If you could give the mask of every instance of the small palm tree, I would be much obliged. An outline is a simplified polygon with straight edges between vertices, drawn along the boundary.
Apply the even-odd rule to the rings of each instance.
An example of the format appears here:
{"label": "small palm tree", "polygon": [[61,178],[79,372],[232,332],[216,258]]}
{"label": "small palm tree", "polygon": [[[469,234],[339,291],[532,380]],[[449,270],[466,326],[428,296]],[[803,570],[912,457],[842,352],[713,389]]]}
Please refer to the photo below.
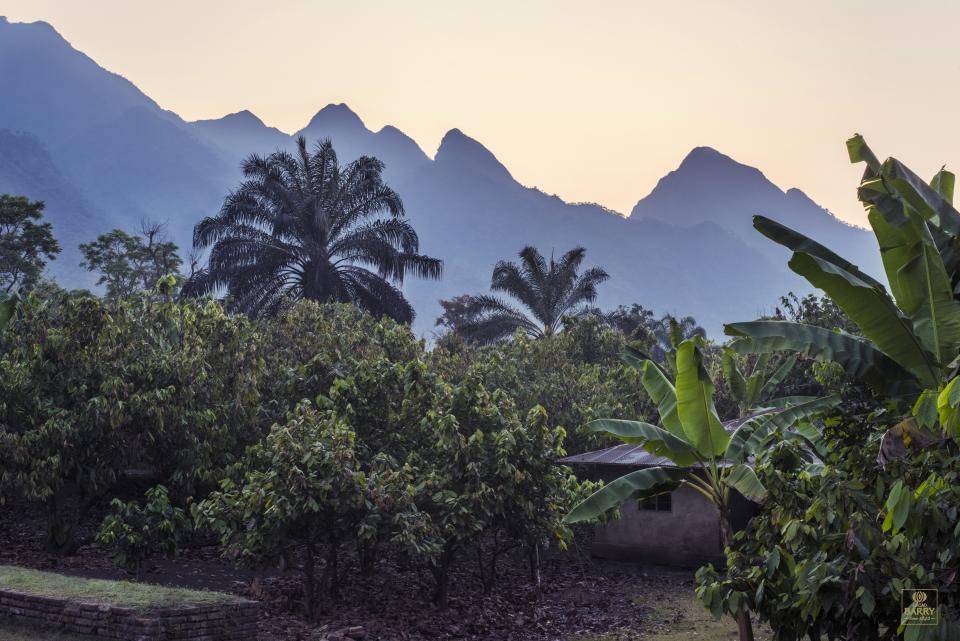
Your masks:
{"label": "small palm tree", "polygon": [[251,155],[242,165],[244,179],[239,188],[227,197],[218,215],[204,219],[194,230],[194,245],[200,249],[212,246],[207,267],[193,274],[183,289],[186,295],[202,295],[226,288],[235,309],[253,315],[271,315],[298,300],[349,302],[378,316],[387,315],[401,322],[411,322],[415,312],[398,287],[409,272],[419,277],[438,279],[441,274],[441,261],[419,254],[419,237],[405,217],[400,196],[382,181],[383,162],[366,155],[342,167],[329,139],[319,142],[312,153],[308,152],[305,139],[300,136],[295,154],[279,151],[266,157]]}
{"label": "small palm tree", "polygon": [[577,273],[585,257],[585,248],[579,247],[568,251],[558,261],[551,256],[549,262],[533,247],[527,246],[519,254],[520,262],[499,261],[494,269],[490,286],[493,291],[506,293],[520,302],[526,310],[522,311],[491,295],[468,296],[463,298],[461,314],[455,330],[467,339],[478,343],[489,343],[505,338],[520,330],[535,338],[553,335],[559,330],[563,316],[585,312],[584,305],[595,300],[597,296],[597,286],[610,278],[600,267],[592,267],[581,273]]}

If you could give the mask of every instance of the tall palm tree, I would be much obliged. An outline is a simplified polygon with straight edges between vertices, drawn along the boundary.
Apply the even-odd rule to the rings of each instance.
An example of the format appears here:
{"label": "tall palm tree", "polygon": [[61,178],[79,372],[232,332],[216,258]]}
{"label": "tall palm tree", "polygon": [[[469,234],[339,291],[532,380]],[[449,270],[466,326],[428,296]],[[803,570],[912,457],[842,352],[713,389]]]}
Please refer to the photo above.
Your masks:
{"label": "tall palm tree", "polygon": [[228,195],[218,215],[204,219],[194,230],[194,245],[200,249],[212,246],[207,267],[193,274],[183,290],[186,295],[201,295],[226,288],[235,309],[255,315],[270,315],[299,300],[350,302],[378,316],[385,314],[401,322],[411,322],[414,310],[398,288],[409,271],[419,277],[439,279],[442,261],[419,254],[419,237],[405,217],[400,196],[382,181],[383,162],[366,155],[342,167],[329,139],[318,143],[311,154],[302,135],[293,154],[280,150],[268,156],[251,155],[242,165],[244,179],[238,189]]}
{"label": "tall palm tree", "polygon": [[491,290],[505,293],[519,301],[526,310],[522,311],[491,295],[468,296],[464,299],[461,319],[455,330],[469,340],[481,343],[489,343],[507,337],[519,329],[532,337],[538,338],[554,334],[559,330],[563,316],[582,312],[585,304],[594,301],[597,295],[597,286],[609,278],[608,274],[600,267],[593,267],[578,275],[578,270],[585,257],[585,248],[579,247],[568,251],[558,261],[551,255],[549,262],[533,247],[527,246],[519,254],[520,262],[499,261],[494,269],[491,282]]}

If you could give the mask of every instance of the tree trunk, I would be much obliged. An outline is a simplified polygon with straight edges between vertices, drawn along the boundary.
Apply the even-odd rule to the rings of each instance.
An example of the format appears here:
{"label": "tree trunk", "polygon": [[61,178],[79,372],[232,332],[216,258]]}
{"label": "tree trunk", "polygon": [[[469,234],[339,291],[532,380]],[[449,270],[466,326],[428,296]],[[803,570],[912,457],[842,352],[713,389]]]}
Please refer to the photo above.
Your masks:
{"label": "tree trunk", "polygon": [[365,540],[359,540],[357,546],[359,567],[361,576],[366,577],[371,577],[374,572],[377,555],[377,547],[374,542]]}
{"label": "tree trunk", "polygon": [[311,542],[306,545],[305,559],[303,564],[304,580],[304,594],[305,598],[304,607],[306,616],[309,620],[313,620],[316,610],[315,557],[314,544]]}
{"label": "tree trunk", "polygon": [[340,588],[338,566],[339,543],[335,542],[330,542],[328,551],[326,572],[327,576],[329,595],[333,601],[338,601],[340,597]]}
{"label": "tree trunk", "polygon": [[433,593],[433,602],[439,609],[446,609],[448,602],[449,570],[452,561],[453,553],[451,549],[445,548],[438,559],[430,568],[435,580],[435,585]]}
{"label": "tree trunk", "polygon": [[531,581],[535,586],[539,593],[541,586],[540,559],[540,551],[538,543],[532,543],[529,547],[528,553],[529,557],[530,575]]}
{"label": "tree trunk", "polygon": [[[751,619],[747,610],[742,604],[735,615],[740,641],[754,641],[754,637]],[[725,548],[731,547],[733,539],[733,533],[728,511],[725,505],[720,511],[720,522],[722,541]]]}
{"label": "tree trunk", "polygon": [[78,523],[85,515],[93,501],[89,500],[79,500],[76,511],[69,509],[65,506],[61,491],[55,492],[48,505],[48,524],[46,542],[46,547],[52,552],[62,556],[73,553],[77,546],[75,534]]}

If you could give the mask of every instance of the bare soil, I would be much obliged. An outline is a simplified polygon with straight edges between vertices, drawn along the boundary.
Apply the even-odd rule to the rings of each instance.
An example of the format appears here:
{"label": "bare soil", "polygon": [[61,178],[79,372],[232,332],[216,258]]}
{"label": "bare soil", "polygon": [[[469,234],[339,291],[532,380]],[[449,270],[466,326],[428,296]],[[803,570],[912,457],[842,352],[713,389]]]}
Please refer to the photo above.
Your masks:
{"label": "bare soil", "polygon": [[[594,561],[572,552],[547,555],[542,567],[542,582],[539,590],[531,583],[527,566],[521,559],[504,559],[495,589],[484,595],[469,563],[460,564],[451,578],[450,607],[438,610],[429,601],[431,582],[426,572],[400,567],[386,560],[379,563],[371,577],[361,577],[349,555],[344,564],[342,596],[338,603],[326,602],[317,622],[308,622],[300,615],[302,594],[299,573],[270,568],[255,571],[238,569],[219,557],[215,546],[198,546],[187,549],[176,559],[158,559],[150,563],[143,580],[151,584],[228,592],[254,599],[263,604],[259,638],[264,641],[319,641],[325,639],[355,639],[403,641],[440,640],[507,641],[558,641],[599,639],[609,641],[656,637],[676,622],[668,604],[679,601],[689,603],[693,590],[693,572],[634,564]],[[0,509],[0,562],[85,577],[131,580],[130,574],[115,567],[105,551],[94,545],[84,545],[70,556],[57,556],[44,550],[42,521],[10,506]]]}

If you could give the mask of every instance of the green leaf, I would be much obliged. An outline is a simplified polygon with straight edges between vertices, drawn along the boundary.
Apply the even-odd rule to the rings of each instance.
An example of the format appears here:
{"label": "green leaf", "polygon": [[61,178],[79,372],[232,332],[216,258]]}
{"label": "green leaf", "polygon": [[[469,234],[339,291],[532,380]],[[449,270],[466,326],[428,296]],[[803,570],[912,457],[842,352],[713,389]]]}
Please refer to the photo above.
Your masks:
{"label": "green leaf", "polygon": [[761,503],[766,499],[767,491],[751,467],[744,464],[737,464],[730,468],[724,479],[724,483],[730,487],[736,490],[746,498],[757,503]]}
{"label": "green leaf", "polygon": [[885,504],[886,515],[882,525],[883,532],[889,532],[894,535],[898,533],[905,523],[909,514],[912,500],[912,493],[909,488],[905,486],[902,480],[898,480],[893,486]]}
{"label": "green leaf", "polygon": [[869,208],[868,218],[880,245],[881,256],[891,289],[899,307],[912,321],[914,330],[927,350],[933,354],[938,364],[943,365],[955,359],[960,341],[960,304],[954,298],[952,285],[939,250],[925,222],[915,213],[909,210],[901,212],[898,223],[872,204]]}
{"label": "green leaf", "polygon": [[883,163],[880,173],[884,180],[884,184],[898,197],[904,201],[923,218],[954,236],[960,235],[960,213],[937,191],[902,163],[894,158],[889,158]]}
{"label": "green leaf", "polygon": [[787,396],[764,400],[762,407],[765,408],[784,408],[790,405],[796,405],[813,400],[818,397],[808,396]]}
{"label": "green leaf", "polygon": [[925,388],[937,387],[939,377],[933,357],[924,347],[915,333],[909,319],[904,316],[885,292],[877,289],[853,274],[835,265],[805,253],[795,253],[789,264],[792,270],[806,278],[811,284],[825,291],[836,304],[859,326],[861,330],[879,349],[916,376]]}
{"label": "green leaf", "polygon": [[955,182],[955,174],[942,168],[934,177],[931,181],[930,185],[943,199],[952,205]]}
{"label": "green leaf", "polygon": [[790,355],[766,381],[760,392],[760,400],[766,399],[774,394],[781,383],[783,382],[793,369],[797,361],[797,355]]}
{"label": "green leaf", "polygon": [[718,456],[725,451],[729,438],[718,417],[713,400],[714,386],[703,364],[703,358],[699,346],[702,339],[684,340],[677,349],[677,381],[676,388],[679,418],[688,440],[706,457]]}
{"label": "green leaf", "polygon": [[837,266],[846,271],[851,273],[872,286],[885,291],[884,285],[859,269],[856,265],[845,259],[826,247],[802,234],[770,219],[758,215],[753,217],[753,226],[765,236],[795,252],[805,253],[819,258]]}
{"label": "green leaf", "polygon": [[874,611],[875,607],[875,599],[870,591],[864,589],[859,598],[863,612],[868,617],[870,617]]}
{"label": "green leaf", "polygon": [[747,397],[746,382],[742,373],[736,362],[737,353],[729,348],[724,348],[722,358],[722,370],[730,391],[731,395],[736,402],[744,405],[747,401]]}
{"label": "green leaf", "polygon": [[917,378],[881,351],[870,341],[847,333],[810,325],[785,321],[754,321],[729,324],[724,327],[728,336],[741,337],[731,343],[730,347],[742,354],[781,351],[794,351],[823,360],[832,361],[842,366],[847,374],[866,383],[879,394],[892,397],[914,395],[920,388]]}
{"label": "green leaf", "polygon": [[938,416],[938,399],[934,390],[924,390],[918,398],[912,409],[912,413],[920,427],[927,430],[931,430],[936,427]]}
{"label": "green leaf", "polygon": [[629,499],[637,499],[675,489],[680,485],[684,471],[672,468],[654,467],[634,471],[609,483],[576,506],[563,520],[567,523],[574,523],[593,519]]}
{"label": "green leaf", "polygon": [[656,363],[648,359],[640,362],[641,382],[653,402],[657,406],[661,424],[668,430],[678,436],[683,438],[684,434],[677,411],[677,404],[676,393],[673,385]]}
{"label": "green leaf", "polygon": [[870,170],[875,173],[879,173],[881,166],[880,162],[866,143],[863,137],[859,134],[855,134],[854,136],[847,140],[846,144],[849,158],[851,163],[865,162]]}
{"label": "green leaf", "polygon": [[587,429],[593,432],[606,432],[612,434],[626,443],[640,445],[645,450],[657,456],[665,456],[669,458],[677,465],[681,467],[687,467],[698,461],[697,450],[692,444],[669,431],[657,426],[638,421],[611,419],[598,419],[590,422],[586,425]]}
{"label": "green leaf", "polygon": [[952,436],[960,436],[960,412],[957,411],[960,406],[960,377],[955,377],[941,390],[937,398],[937,412],[941,429],[946,433]]}
{"label": "green leaf", "polygon": [[731,437],[724,456],[726,460],[734,462],[745,462],[749,456],[755,453],[770,435],[787,430],[800,422],[820,414],[839,405],[841,399],[837,394],[812,400],[780,411],[760,415],[744,421],[735,431]]}

